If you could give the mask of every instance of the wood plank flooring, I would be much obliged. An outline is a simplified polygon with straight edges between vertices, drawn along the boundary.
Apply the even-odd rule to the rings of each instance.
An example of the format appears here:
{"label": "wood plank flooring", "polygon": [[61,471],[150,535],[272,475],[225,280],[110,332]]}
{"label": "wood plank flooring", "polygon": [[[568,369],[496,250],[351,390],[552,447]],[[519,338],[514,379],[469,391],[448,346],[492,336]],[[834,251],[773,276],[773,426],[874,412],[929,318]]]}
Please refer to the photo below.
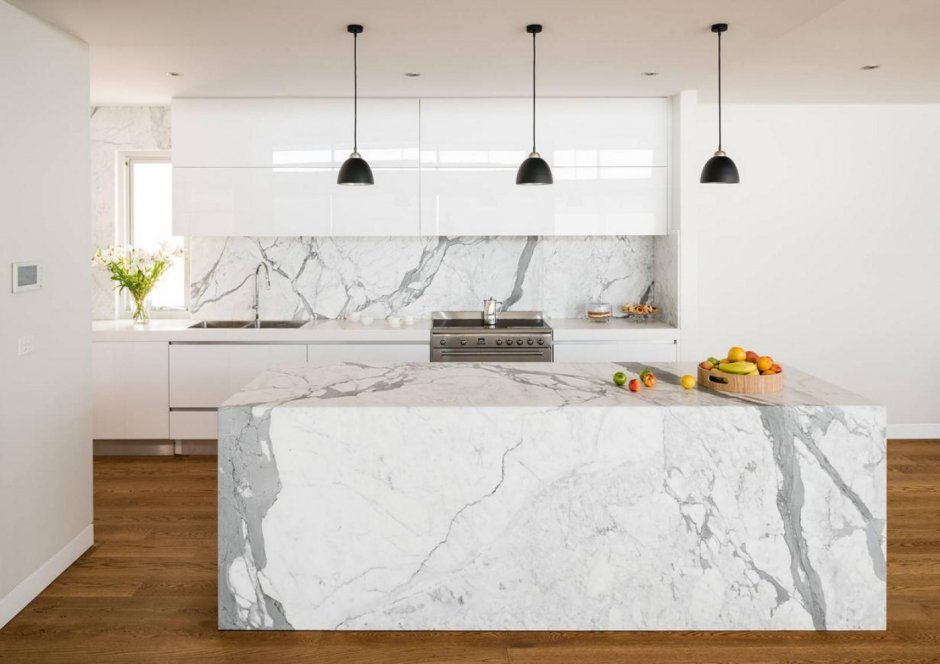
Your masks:
{"label": "wood plank flooring", "polygon": [[477,633],[383,633],[379,632],[221,633],[216,630],[216,529],[216,469],[214,457],[95,458],[95,523],[97,544],[0,632],[0,663],[31,664],[234,662],[241,664],[292,662],[396,664],[405,662],[548,664],[627,662],[668,663],[744,662],[751,664],[778,662],[833,663],[940,662],[940,441],[893,441],[889,443],[888,630],[884,632],[785,632]]}

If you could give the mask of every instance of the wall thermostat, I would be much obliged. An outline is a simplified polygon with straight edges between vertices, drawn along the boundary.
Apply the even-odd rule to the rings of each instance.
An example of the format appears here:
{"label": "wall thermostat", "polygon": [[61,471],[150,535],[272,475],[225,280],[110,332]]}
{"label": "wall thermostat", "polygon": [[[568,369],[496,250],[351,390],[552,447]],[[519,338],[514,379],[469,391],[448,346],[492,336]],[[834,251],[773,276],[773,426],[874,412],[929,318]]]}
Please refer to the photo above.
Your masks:
{"label": "wall thermostat", "polygon": [[41,270],[38,261],[14,263],[12,266],[12,292],[17,293],[30,290],[36,290],[41,288]]}

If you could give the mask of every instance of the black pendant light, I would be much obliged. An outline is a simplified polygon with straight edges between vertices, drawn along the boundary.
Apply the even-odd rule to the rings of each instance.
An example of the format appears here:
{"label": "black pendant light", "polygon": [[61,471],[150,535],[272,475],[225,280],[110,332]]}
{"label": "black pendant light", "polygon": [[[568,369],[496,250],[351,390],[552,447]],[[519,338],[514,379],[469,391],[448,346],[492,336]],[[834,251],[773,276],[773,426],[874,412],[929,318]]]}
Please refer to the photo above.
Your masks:
{"label": "black pendant light", "polygon": [[532,37],[533,58],[532,63],[532,151],[519,167],[516,179],[516,185],[553,185],[553,178],[550,166],[539,154],[536,150],[536,35],[542,31],[542,26],[538,24],[531,24],[526,26],[526,30]]}
{"label": "black pendant light", "polygon": [[729,29],[725,22],[711,25],[711,31],[717,34],[718,40],[718,149],[706,163],[703,168],[700,179],[700,183],[739,183],[739,176],[737,168],[733,161],[726,155],[722,148],[721,84],[721,34]]}
{"label": "black pendant light", "polygon": [[337,181],[338,185],[356,185],[361,186],[374,184],[374,178],[370,167],[358,152],[357,136],[358,108],[357,38],[363,31],[363,25],[352,24],[347,26],[347,31],[354,36],[354,143],[353,150],[349,158],[344,162],[339,171]]}

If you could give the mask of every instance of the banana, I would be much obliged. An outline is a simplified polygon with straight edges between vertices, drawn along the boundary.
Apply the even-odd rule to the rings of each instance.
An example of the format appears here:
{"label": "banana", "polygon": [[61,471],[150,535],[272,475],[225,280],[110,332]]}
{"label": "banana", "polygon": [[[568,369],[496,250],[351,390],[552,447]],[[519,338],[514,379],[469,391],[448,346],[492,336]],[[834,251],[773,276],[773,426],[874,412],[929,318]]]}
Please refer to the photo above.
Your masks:
{"label": "banana", "polygon": [[759,373],[755,363],[744,361],[737,362],[731,362],[724,364],[719,364],[719,369],[725,372],[740,375],[746,375],[754,373]]}

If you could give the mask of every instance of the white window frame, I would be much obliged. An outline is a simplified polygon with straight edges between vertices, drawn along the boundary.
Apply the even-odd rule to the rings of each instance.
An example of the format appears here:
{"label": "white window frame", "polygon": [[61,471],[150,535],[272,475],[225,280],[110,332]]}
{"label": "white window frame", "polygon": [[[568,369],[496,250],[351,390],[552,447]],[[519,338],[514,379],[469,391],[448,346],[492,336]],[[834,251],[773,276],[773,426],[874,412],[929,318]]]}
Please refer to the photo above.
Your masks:
{"label": "white window frame", "polygon": [[[115,231],[114,240],[117,245],[130,245],[133,238],[133,180],[131,164],[135,162],[171,162],[171,154],[170,150],[126,150],[117,152],[116,166]],[[183,237],[185,255],[183,260],[184,280],[184,304],[182,308],[152,308],[151,318],[188,318],[191,294],[188,285],[190,281],[190,262],[189,257],[190,237]],[[131,304],[129,295],[125,292],[119,297],[117,310],[122,318],[131,318]]]}

